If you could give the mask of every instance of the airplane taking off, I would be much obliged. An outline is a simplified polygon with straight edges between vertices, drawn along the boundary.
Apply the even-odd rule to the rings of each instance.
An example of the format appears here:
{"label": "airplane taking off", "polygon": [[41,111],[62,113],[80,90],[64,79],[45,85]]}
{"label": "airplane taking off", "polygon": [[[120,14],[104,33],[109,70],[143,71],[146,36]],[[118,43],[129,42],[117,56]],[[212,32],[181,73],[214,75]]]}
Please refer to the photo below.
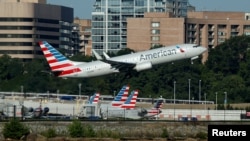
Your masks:
{"label": "airplane taking off", "polygon": [[93,49],[93,52],[98,60],[90,62],[80,62],[72,61],[68,59],[63,55],[59,52],[46,41],[40,41],[39,44],[48,63],[52,72],[53,72],[55,76],[59,77],[70,78],[83,78],[100,76],[114,73],[123,72],[128,72],[131,70],[135,70],[138,72],[149,69],[151,69],[154,65],[177,61],[178,60],[189,59],[193,60],[196,59],[203,53],[208,50],[206,48],[195,44],[183,44],[164,47],[134,53],[120,56],[113,57],[109,57],[106,53],[103,53],[106,59],[102,59]]}

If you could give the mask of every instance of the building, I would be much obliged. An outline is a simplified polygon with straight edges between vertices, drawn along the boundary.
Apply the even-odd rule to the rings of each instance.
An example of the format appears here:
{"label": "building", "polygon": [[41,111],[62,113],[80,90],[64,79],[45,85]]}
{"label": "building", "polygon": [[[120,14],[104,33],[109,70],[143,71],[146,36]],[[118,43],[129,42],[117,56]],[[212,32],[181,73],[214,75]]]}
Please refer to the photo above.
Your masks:
{"label": "building", "polygon": [[88,56],[92,55],[92,46],[91,29],[91,20],[88,20],[76,18],[74,19],[74,23],[78,25],[79,31],[79,38],[78,51],[79,51],[84,55],[88,55]]}
{"label": "building", "polygon": [[167,46],[172,45],[178,43],[184,43],[185,41],[185,18],[177,18],[171,13],[158,13],[154,12],[156,13],[145,13],[144,18],[128,18],[127,21],[127,47],[136,51],[148,50],[152,47],[156,46],[160,46],[162,45]]}
{"label": "building", "polygon": [[[205,11],[201,12],[190,12],[188,13],[185,26],[186,26],[185,31],[186,35],[185,36],[185,42],[188,43],[192,43],[199,44],[203,46],[207,47],[210,49],[215,47],[231,37],[243,35],[250,35],[250,13],[238,12],[226,12]],[[207,58],[208,53],[204,54],[203,61],[204,62]]]}
{"label": "building", "polygon": [[42,53],[38,45],[38,41],[46,40],[50,43],[57,48],[60,47],[69,50],[71,49],[71,32],[73,20],[73,9],[68,7],[61,6],[51,5],[46,4],[46,0],[1,0],[0,3],[0,55],[7,54],[14,58],[19,58],[25,61],[29,61],[35,58],[40,57]]}
{"label": "building", "polygon": [[163,13],[168,12],[172,12],[175,17],[186,17],[187,13],[188,6],[188,0],[96,0],[94,6],[94,10],[92,13],[92,48],[96,50],[98,53],[102,54],[103,51],[108,52],[116,52],[122,49],[127,47],[127,18],[144,18],[144,13],[153,12]]}
{"label": "building", "polygon": [[[206,11],[202,12],[188,12],[187,17],[176,17],[170,13],[146,13],[144,18],[127,18],[127,47],[137,51],[150,49],[152,47],[156,45],[169,45],[185,43],[193,43],[201,45],[209,48],[210,49],[215,47],[231,37],[243,35],[250,35],[250,13],[238,12],[225,12]],[[204,53],[202,63],[208,58],[208,53]]]}

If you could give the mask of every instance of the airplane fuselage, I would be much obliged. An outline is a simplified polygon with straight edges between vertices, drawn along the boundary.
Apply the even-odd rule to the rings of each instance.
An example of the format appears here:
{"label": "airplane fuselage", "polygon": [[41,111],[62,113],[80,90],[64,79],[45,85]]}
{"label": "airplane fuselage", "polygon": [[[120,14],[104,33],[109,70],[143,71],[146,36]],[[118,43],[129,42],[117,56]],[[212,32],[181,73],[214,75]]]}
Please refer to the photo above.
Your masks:
{"label": "airplane fuselage", "polygon": [[[110,61],[123,63],[126,64],[134,64],[134,70],[139,71],[150,69],[155,65],[179,60],[186,59],[198,56],[202,54],[202,53],[206,51],[206,48],[198,46],[194,44],[183,44],[181,45],[177,45],[166,47],[158,48],[150,50],[134,53],[115,57],[109,58]],[[109,63],[107,63],[104,61],[98,61],[100,60],[86,63],[79,64],[78,67],[82,70],[79,72],[77,72],[73,74],[69,74],[66,76],[62,76],[65,77],[92,77],[110,74],[118,72],[120,72],[120,70],[114,67]]]}

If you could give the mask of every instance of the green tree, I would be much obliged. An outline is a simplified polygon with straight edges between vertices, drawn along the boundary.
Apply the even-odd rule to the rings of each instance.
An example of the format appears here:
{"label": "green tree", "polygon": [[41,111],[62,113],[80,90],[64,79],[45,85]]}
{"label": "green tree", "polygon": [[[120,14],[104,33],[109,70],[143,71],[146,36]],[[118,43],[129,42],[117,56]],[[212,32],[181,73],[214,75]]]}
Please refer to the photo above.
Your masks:
{"label": "green tree", "polygon": [[75,138],[79,137],[83,137],[84,135],[84,128],[80,121],[75,119],[76,120],[73,120],[72,124],[69,125],[68,128],[69,133],[71,137]]}
{"label": "green tree", "polygon": [[3,130],[3,131],[4,138],[19,139],[17,140],[22,139],[20,138],[29,134],[29,129],[18,120],[16,119],[11,119],[9,122],[5,123]]}

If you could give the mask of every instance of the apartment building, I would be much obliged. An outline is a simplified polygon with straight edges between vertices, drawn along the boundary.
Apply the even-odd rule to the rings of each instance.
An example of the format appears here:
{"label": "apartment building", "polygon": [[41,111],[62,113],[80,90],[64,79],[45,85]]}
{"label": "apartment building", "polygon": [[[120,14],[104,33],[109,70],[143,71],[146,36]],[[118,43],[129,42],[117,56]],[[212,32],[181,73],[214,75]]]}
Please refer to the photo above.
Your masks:
{"label": "apartment building", "polygon": [[79,45],[78,43],[79,52],[80,52],[84,55],[88,55],[88,56],[92,55],[92,46],[91,29],[91,20],[90,20],[75,18],[74,21],[74,23],[78,25],[79,29]]}
{"label": "apartment building", "polygon": [[132,49],[136,51],[148,50],[152,47],[162,45],[166,46],[176,44],[184,43],[185,41],[185,18],[177,18],[171,13],[159,13],[153,12],[155,13],[146,13],[144,14],[144,18],[128,18],[127,21],[127,47]]}
{"label": "apartment building", "polygon": [[95,49],[98,53],[102,54],[103,51],[108,52],[116,52],[122,49],[127,47],[127,18],[144,18],[144,13],[153,12],[161,13],[172,12],[175,17],[186,17],[187,13],[188,5],[188,0],[96,0],[94,6],[94,10],[92,13],[92,48]]}
{"label": "apartment building", "polygon": [[19,58],[25,61],[29,61],[34,58],[41,57],[42,53],[38,45],[38,41],[46,40],[50,43],[57,48],[59,47],[67,49],[71,49],[71,31],[73,20],[73,9],[68,7],[61,6],[51,5],[46,4],[46,0],[1,0],[0,3],[0,55],[7,54],[14,58]]}
{"label": "apartment building", "polygon": [[[250,13],[238,12],[225,12],[206,11],[202,12],[188,12],[187,16],[186,18],[180,17],[176,17],[170,13],[149,13],[145,14],[144,18],[136,19],[138,18],[131,18],[127,19],[127,47],[137,51],[150,49],[152,47],[156,45],[168,45],[186,43],[193,43],[202,45],[209,48],[213,48],[222,43],[227,39],[234,36],[245,35],[250,35]],[[204,62],[209,54],[205,53],[202,61]]]}
{"label": "apartment building", "polygon": [[[194,43],[199,44],[208,48],[209,49],[213,48],[222,43],[227,39],[231,37],[242,35],[250,35],[250,13],[238,12],[227,12],[205,11],[203,12],[189,12],[186,21],[186,29],[185,33],[186,43]],[[203,61],[205,61],[207,57],[208,53],[204,55]]]}

